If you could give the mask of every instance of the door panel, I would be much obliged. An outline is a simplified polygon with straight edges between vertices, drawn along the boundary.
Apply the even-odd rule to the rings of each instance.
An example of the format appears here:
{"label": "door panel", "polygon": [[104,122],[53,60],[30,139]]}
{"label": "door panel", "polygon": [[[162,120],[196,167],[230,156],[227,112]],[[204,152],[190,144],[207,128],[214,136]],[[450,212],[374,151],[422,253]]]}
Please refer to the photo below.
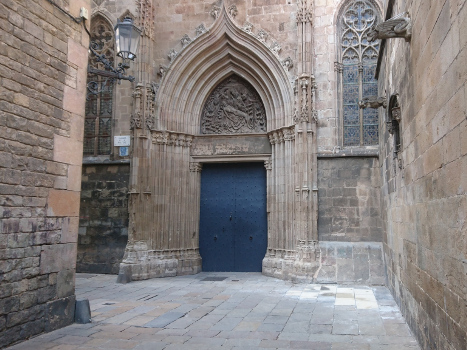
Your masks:
{"label": "door panel", "polygon": [[229,164],[204,164],[201,179],[200,239],[200,253],[203,260],[203,271],[261,271],[262,263],[267,247],[266,189],[266,178],[263,163],[231,163]]}

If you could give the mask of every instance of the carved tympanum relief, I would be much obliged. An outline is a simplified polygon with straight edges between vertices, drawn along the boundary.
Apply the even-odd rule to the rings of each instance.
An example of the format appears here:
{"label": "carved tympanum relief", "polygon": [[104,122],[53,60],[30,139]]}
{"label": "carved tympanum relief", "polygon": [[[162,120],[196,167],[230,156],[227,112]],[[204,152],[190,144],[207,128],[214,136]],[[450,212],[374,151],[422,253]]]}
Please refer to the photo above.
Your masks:
{"label": "carved tympanum relief", "polygon": [[203,110],[201,118],[201,134],[225,134],[248,133],[257,133],[266,131],[266,116],[264,106],[258,94],[248,82],[237,76],[231,76],[217,86],[208,98]]}

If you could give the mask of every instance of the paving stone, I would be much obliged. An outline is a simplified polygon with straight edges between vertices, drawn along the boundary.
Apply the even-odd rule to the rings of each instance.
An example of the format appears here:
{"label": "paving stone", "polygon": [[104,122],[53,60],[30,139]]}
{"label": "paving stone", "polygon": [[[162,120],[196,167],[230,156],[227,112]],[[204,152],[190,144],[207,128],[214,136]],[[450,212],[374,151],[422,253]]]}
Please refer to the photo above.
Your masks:
{"label": "paving stone", "polygon": [[[272,349],[355,350],[384,350],[419,349],[388,291],[382,287],[375,290],[349,286],[325,286],[310,284],[295,284],[257,274],[221,274],[231,279],[235,278],[240,281],[198,282],[209,275],[209,272],[196,275],[134,282],[124,285],[115,283],[115,278],[99,274],[85,279],[77,275],[77,298],[89,298],[95,314],[111,300],[115,304],[97,317],[93,313],[93,324],[73,325],[30,340],[13,349],[45,349],[62,346],[56,349],[76,349],[197,350]],[[339,298],[346,299],[346,303],[339,303],[337,298],[327,298],[323,303],[318,296],[310,305],[310,299],[298,297],[304,293],[340,293]],[[357,297],[372,299],[372,294],[378,304],[381,299],[385,303],[375,308],[358,308]],[[152,299],[144,300],[144,296],[158,294]],[[148,321],[138,327],[129,323],[138,323]]]}
{"label": "paving stone", "polygon": [[151,321],[144,325],[146,327],[158,328],[162,328],[168,325],[186,314],[178,312],[177,312],[169,312]]}

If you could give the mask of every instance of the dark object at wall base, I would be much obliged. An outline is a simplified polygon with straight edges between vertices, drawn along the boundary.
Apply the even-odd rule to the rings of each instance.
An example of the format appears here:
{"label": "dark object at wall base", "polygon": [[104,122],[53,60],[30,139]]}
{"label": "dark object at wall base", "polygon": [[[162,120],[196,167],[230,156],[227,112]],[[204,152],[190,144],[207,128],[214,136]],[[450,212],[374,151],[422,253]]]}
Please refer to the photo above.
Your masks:
{"label": "dark object at wall base", "polygon": [[129,266],[120,266],[120,270],[116,282],[119,283],[125,284],[130,282],[132,281],[131,274],[131,270]]}
{"label": "dark object at wall base", "polygon": [[83,300],[77,300],[75,306],[75,323],[82,324],[90,323],[91,321],[91,314],[89,301],[90,300],[87,299]]}

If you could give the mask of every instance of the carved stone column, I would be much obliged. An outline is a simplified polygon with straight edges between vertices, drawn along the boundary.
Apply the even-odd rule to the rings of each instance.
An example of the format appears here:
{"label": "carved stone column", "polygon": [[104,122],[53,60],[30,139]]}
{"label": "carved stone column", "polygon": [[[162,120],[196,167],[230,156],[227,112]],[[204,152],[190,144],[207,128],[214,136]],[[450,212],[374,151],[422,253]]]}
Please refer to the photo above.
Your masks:
{"label": "carved stone column", "polygon": [[298,43],[298,71],[299,75],[296,84],[294,125],[278,129],[268,133],[272,147],[272,158],[271,182],[268,186],[268,199],[272,200],[269,206],[269,225],[268,250],[263,263],[263,274],[286,279],[312,281],[315,273],[319,266],[319,253],[317,223],[317,140],[316,136],[317,114],[314,103],[316,86],[313,74],[312,49],[312,23],[311,0],[299,0],[298,5],[297,17]]}

